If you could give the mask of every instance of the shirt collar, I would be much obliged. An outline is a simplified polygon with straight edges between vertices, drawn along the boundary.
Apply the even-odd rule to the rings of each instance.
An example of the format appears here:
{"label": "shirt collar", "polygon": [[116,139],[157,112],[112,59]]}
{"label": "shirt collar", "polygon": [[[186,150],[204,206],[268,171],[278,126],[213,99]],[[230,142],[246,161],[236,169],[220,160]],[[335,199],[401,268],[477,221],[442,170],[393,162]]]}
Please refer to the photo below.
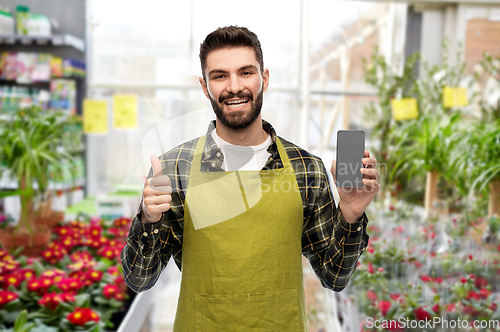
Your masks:
{"label": "shirt collar", "polygon": [[[201,160],[202,164],[207,163],[213,168],[221,168],[224,158],[222,153],[216,143],[212,135],[212,131],[216,128],[216,120],[212,120],[209,124],[208,129],[206,135],[206,139]],[[273,156],[271,157],[275,159],[278,154],[276,142],[276,133],[272,125],[268,122],[262,119],[262,126],[265,131],[271,136],[272,142],[267,151]]]}

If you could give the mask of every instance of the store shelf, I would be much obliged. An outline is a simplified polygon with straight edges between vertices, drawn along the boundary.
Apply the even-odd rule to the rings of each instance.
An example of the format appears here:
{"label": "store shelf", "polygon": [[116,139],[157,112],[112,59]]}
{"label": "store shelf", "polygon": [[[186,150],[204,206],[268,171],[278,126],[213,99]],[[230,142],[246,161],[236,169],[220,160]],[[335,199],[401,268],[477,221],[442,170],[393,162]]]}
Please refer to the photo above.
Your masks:
{"label": "store shelf", "polygon": [[[74,182],[66,183],[49,183],[48,189],[51,190],[69,190],[78,187],[83,187],[85,184],[85,179],[79,179]],[[9,179],[2,178],[0,182],[0,190],[17,190],[18,188],[18,184],[16,181]],[[39,186],[35,183],[32,187],[36,190]]]}
{"label": "store shelf", "polygon": [[0,45],[18,45],[31,46],[29,45],[38,46],[67,46],[72,47],[82,52],[86,51],[85,50],[85,44],[83,40],[77,37],[67,34],[62,35],[42,36],[29,36],[7,35],[0,35]]}

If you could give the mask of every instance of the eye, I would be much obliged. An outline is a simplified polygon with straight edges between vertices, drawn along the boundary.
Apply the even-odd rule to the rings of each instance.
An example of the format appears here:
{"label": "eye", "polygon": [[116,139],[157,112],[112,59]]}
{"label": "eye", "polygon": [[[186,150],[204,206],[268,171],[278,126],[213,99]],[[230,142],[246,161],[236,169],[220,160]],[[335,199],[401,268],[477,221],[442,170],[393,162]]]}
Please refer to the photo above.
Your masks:
{"label": "eye", "polygon": [[253,73],[249,71],[246,71],[244,72],[243,73],[244,77],[246,75],[250,75]]}
{"label": "eye", "polygon": [[216,79],[220,79],[224,77],[224,75],[217,75],[213,77],[214,81]]}

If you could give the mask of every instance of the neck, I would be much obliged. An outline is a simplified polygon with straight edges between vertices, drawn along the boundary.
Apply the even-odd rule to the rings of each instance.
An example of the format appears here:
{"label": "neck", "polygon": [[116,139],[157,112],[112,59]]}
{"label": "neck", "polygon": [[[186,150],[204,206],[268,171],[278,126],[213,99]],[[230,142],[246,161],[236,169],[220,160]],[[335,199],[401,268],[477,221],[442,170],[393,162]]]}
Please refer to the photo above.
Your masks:
{"label": "neck", "polygon": [[248,146],[253,146],[258,145],[262,143],[267,139],[268,133],[263,129],[261,115],[249,126],[245,128],[236,130],[225,126],[216,118],[216,131],[218,136],[225,141],[231,144],[237,145]]}

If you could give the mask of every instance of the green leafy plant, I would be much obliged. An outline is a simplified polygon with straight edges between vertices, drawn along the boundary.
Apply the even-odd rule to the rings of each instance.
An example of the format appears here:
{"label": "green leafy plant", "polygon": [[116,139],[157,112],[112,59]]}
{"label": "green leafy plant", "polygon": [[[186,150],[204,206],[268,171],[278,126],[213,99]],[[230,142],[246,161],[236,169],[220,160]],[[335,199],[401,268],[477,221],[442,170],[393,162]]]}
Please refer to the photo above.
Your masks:
{"label": "green leafy plant", "polygon": [[71,159],[71,154],[62,148],[64,129],[67,122],[67,117],[60,113],[52,111],[46,111],[34,106],[29,108],[17,110],[7,119],[0,120],[0,158],[3,162],[3,172],[8,171],[10,175],[15,177],[19,189],[18,193],[21,197],[21,212],[17,229],[22,232],[27,230],[32,232],[34,227],[33,221],[34,209],[34,203],[36,199],[43,201],[48,194],[49,176],[48,172],[49,168],[60,170],[61,159]]}

